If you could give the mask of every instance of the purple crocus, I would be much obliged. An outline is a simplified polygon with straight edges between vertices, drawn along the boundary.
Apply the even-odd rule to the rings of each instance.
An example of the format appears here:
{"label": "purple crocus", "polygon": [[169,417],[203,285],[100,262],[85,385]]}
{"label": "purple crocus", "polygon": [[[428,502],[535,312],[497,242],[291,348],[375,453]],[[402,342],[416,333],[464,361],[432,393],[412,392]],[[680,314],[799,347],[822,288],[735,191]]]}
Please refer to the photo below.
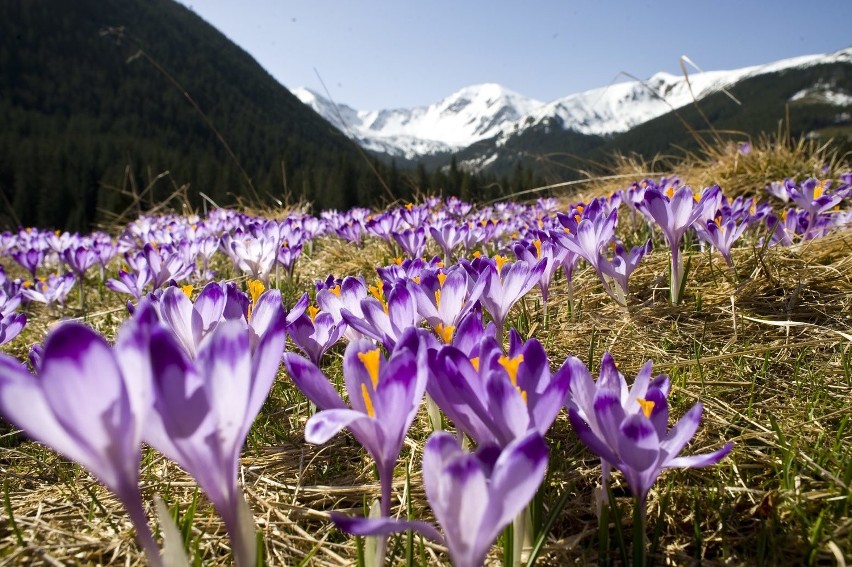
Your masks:
{"label": "purple crocus", "polygon": [[424,253],[426,245],[426,233],[424,227],[420,226],[414,229],[407,229],[400,232],[392,232],[393,238],[402,249],[405,254],[411,258],[420,258]]}
{"label": "purple crocus", "polygon": [[63,275],[51,274],[45,278],[40,278],[36,279],[32,282],[24,282],[20,291],[22,298],[28,301],[33,301],[47,304],[51,310],[56,302],[64,307],[65,300],[73,287],[76,281],[73,273],[69,272]]}
{"label": "purple crocus", "polygon": [[548,263],[543,259],[532,267],[522,261],[511,263],[501,256],[497,256],[494,260],[485,263],[479,278],[485,278],[485,285],[480,300],[484,309],[491,315],[497,328],[497,336],[502,336],[505,320],[511,308],[516,303],[537,284]]}
{"label": "purple crocus", "polygon": [[483,446],[473,454],[461,448],[455,436],[445,432],[437,432],[431,435],[424,448],[422,468],[423,482],[427,498],[434,514],[443,531],[443,537],[430,523],[389,518],[361,518],[332,513],[332,519],[340,529],[359,536],[383,536],[410,529],[445,545],[455,567],[478,567],[484,564],[489,550],[501,531],[521,513],[535,494],[544,478],[548,461],[548,451],[545,441],[538,432],[532,431],[500,450],[492,446]]}
{"label": "purple crocus", "polygon": [[456,265],[443,272],[429,270],[423,273],[418,284],[412,281],[409,286],[415,297],[418,311],[446,344],[451,343],[458,323],[471,309],[482,293],[486,280],[482,278],[475,283],[468,294],[468,274],[461,266]]}
{"label": "purple crocus", "polygon": [[256,545],[253,519],[238,484],[238,470],[240,453],[251,426],[266,398],[274,380],[286,338],[284,313],[279,301],[277,308],[257,340],[257,346],[252,350],[253,333],[243,320],[222,321],[201,344],[194,360],[190,358],[173,333],[156,323],[152,307],[144,301],[134,316],[148,332],[134,365],[151,373],[153,405],[145,425],[143,439],[182,467],[195,478],[224,521],[237,565],[243,567],[254,565],[256,560]]}
{"label": "purple crocus", "polygon": [[283,360],[288,374],[299,389],[321,410],[308,420],[305,430],[305,440],[311,443],[322,444],[347,427],[376,462],[378,473],[382,488],[381,506],[382,516],[390,517],[393,471],[406,434],[421,405],[427,381],[426,349],[416,329],[408,329],[387,359],[374,344],[366,340],[354,341],[347,346],[343,362],[343,377],[351,406],[347,406],[328,379],[315,364],[294,353],[284,353]]}
{"label": "purple crocus", "polygon": [[147,264],[142,264],[137,271],[123,268],[119,268],[118,279],[108,279],[105,284],[107,288],[119,293],[124,293],[132,295],[137,302],[145,295],[145,289],[152,281],[152,276]]}
{"label": "purple crocus", "polygon": [[26,315],[21,313],[16,313],[12,312],[7,315],[0,314],[0,345],[2,345],[9,342],[19,335],[25,326],[27,321]]}
{"label": "purple crocus", "polygon": [[169,287],[164,290],[158,301],[154,304],[161,320],[175,335],[189,357],[195,356],[202,341],[222,320],[227,300],[225,292],[218,282],[211,282],[206,285],[193,303],[188,295],[192,292],[192,285],[181,288]]}
{"label": "purple crocus", "polygon": [[455,220],[443,222],[439,227],[434,226],[430,227],[430,233],[443,252],[445,262],[449,263],[453,256],[454,249],[463,243],[466,234],[469,229],[467,225],[461,225]]}
{"label": "purple crocus", "polygon": [[699,402],[689,410],[672,429],[668,428],[669,409],[667,399],[670,386],[668,376],[660,375],[651,380],[652,364],[649,360],[641,369],[632,387],[628,389],[625,378],[618,370],[610,353],[605,353],[601,363],[599,379],[595,382],[584,364],[573,356],[567,362],[571,376],[567,405],[572,426],[582,442],[603,460],[605,482],[611,465],[621,471],[635,497],[643,504],[650,489],[663,469],[702,467],[718,463],[733,447],[731,442],[711,453],[681,457],[677,456],[696,433],[703,407]]}
{"label": "purple crocus", "polygon": [[[342,309],[348,310],[354,317],[359,318],[364,317],[361,308],[361,300],[366,298],[368,294],[367,286],[360,277],[347,276],[340,283],[336,283],[326,288],[317,291],[316,300],[319,307],[325,312],[330,313],[337,323],[344,322],[341,313]],[[363,338],[363,334],[347,325],[343,335],[349,342]]]}
{"label": "purple crocus", "polygon": [[707,221],[705,229],[696,231],[700,238],[714,247],[721,253],[727,264],[730,268],[734,267],[731,255],[731,248],[733,244],[742,234],[749,224],[749,219],[747,216],[738,226],[735,219],[730,217],[724,219],[720,214],[715,221]]}
{"label": "purple crocus", "polygon": [[705,191],[697,202],[689,186],[683,186],[673,192],[671,198],[656,189],[649,189],[645,191],[642,211],[660,227],[671,249],[670,296],[672,304],[678,304],[680,300],[682,284],[684,273],[684,265],[680,249],[681,240],[686,232],[695,221],[705,214],[705,208],[709,205],[715,207],[718,187],[714,187],[712,191]]}
{"label": "purple crocus", "polygon": [[457,429],[467,434],[478,444],[495,444],[504,446],[533,429],[544,435],[553,423],[565,400],[570,378],[569,367],[565,365],[552,375],[547,356],[541,344],[534,338],[522,343],[516,331],[511,329],[509,353],[505,354],[495,338],[484,334],[474,357],[451,345],[430,350],[428,360],[430,375],[427,391],[435,402],[453,422]]}
{"label": "purple crocus", "polygon": [[549,286],[556,271],[562,264],[570,250],[560,246],[556,246],[547,233],[537,231],[535,239],[530,242],[523,241],[515,244],[513,250],[518,259],[527,262],[532,269],[541,259],[546,259],[546,267],[542,272],[537,285],[541,291],[543,304],[547,306]]}
{"label": "purple crocus", "polygon": [[308,357],[317,367],[321,366],[321,360],[326,351],[339,341],[343,333],[349,325],[342,321],[336,322],[332,314],[325,312],[314,306],[308,306],[307,311],[293,321],[287,328],[293,341]]}
{"label": "purple crocus", "polygon": [[17,359],[0,354],[0,414],[21,428],[32,438],[50,447],[86,468],[120,498],[136,528],[137,538],[144,550],[150,565],[162,565],[158,547],[151,534],[138,485],[142,434],[150,404],[150,382],[144,371],[133,364],[139,350],[135,323],[126,323],[120,332],[114,349],[96,332],[80,324],[69,322],[57,326],[47,336],[37,377],[29,374]]}
{"label": "purple crocus", "polygon": [[786,180],[785,184],[790,198],[800,207],[808,213],[808,226],[802,239],[808,239],[817,226],[820,214],[838,205],[849,194],[851,189],[847,187],[831,192],[829,190],[831,182],[827,180],[819,181],[814,178],[809,178],[798,186],[791,180]]}
{"label": "purple crocus", "polygon": [[11,253],[12,258],[31,274],[34,280],[36,277],[37,270],[44,260],[45,253],[43,249],[31,247],[21,250],[13,250]]}
{"label": "purple crocus", "polygon": [[85,276],[85,274],[97,261],[97,257],[91,247],[87,246],[71,246],[64,249],[60,254],[60,258],[67,264],[70,269],[81,282]]}
{"label": "purple crocus", "polygon": [[627,306],[627,299],[629,290],[628,285],[629,278],[643,257],[651,252],[653,242],[649,239],[643,246],[635,246],[628,252],[621,241],[616,241],[614,248],[614,255],[612,261],[602,257],[599,264],[599,275],[606,291],[622,306]]}
{"label": "purple crocus", "polygon": [[420,321],[420,317],[417,311],[414,297],[403,282],[393,286],[385,299],[384,284],[380,279],[375,286],[368,286],[371,296],[360,301],[362,316],[357,316],[344,307],[340,311],[343,320],[350,326],[364,335],[380,342],[390,351],[406,329],[417,326]]}

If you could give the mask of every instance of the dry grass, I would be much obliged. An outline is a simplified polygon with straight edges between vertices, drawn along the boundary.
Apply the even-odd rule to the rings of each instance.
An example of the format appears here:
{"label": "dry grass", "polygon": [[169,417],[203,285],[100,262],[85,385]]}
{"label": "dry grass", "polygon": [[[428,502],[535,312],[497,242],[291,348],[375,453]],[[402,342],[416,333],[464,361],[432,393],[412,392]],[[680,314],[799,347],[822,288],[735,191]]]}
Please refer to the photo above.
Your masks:
{"label": "dry grass", "polygon": [[[706,409],[703,424],[687,451],[702,452],[734,440],[735,451],[716,468],[665,472],[649,497],[649,536],[657,540],[657,564],[832,564],[852,555],[852,427],[849,410],[852,387],[852,230],[790,248],[760,249],[753,241],[734,249],[735,277],[717,254],[693,252],[684,303],[673,308],[666,302],[667,253],[660,248],[644,260],[630,282],[635,297],[628,311],[610,301],[590,269],[578,269],[574,282],[574,310],[569,309],[563,280],[553,282],[547,319],[533,291],[509,320],[524,335],[540,338],[555,365],[572,353],[596,369],[603,351],[610,350],[629,382],[647,358],[673,379],[672,414],[676,418],[700,400]],[[251,434],[242,463],[242,482],[264,540],[264,555],[269,565],[350,565],[357,556],[353,540],[334,529],[326,519],[330,510],[358,513],[379,490],[368,457],[347,434],[321,447],[304,444],[302,433],[309,409],[282,372]],[[119,503],[86,473],[6,426],[0,432],[0,459],[6,504],[0,525],[0,565],[116,564],[141,565],[144,561]],[[600,475],[599,461],[578,442],[563,414],[550,432],[551,470],[543,490],[546,514],[566,490],[571,495],[548,537],[538,564],[557,565],[599,563],[598,524],[592,497]],[[807,148],[758,147],[748,157],[725,151],[703,163],[684,163],[677,174],[695,187],[717,182],[730,194],[759,192],[767,181],[814,171],[824,163],[825,155]],[[230,561],[223,526],[189,477],[154,451],[146,448],[142,474],[144,496],[164,495],[182,522],[196,497],[199,505],[184,530],[187,546],[199,565],[225,565]],[[368,239],[363,248],[324,239],[299,263],[293,295],[328,275],[362,274],[372,280],[375,266],[389,263],[392,254],[386,244]],[[395,510],[404,514],[409,492],[417,516],[429,518],[418,470],[419,456],[430,427],[423,414],[412,429],[397,470]],[[111,337],[125,315],[117,297],[90,285],[86,321]],[[54,317],[35,306],[24,335],[8,351],[23,359],[27,345],[40,341]],[[627,183],[612,181],[584,185],[583,195],[607,194]],[[440,547],[426,543],[422,552],[430,565],[447,560]],[[397,564],[404,559],[402,537],[390,546]],[[328,370],[339,374],[341,349],[335,349]],[[624,173],[648,166],[624,162]],[[616,474],[616,495],[627,494]],[[404,467],[411,467],[411,485],[406,487]],[[643,233],[621,237],[641,241]]]}

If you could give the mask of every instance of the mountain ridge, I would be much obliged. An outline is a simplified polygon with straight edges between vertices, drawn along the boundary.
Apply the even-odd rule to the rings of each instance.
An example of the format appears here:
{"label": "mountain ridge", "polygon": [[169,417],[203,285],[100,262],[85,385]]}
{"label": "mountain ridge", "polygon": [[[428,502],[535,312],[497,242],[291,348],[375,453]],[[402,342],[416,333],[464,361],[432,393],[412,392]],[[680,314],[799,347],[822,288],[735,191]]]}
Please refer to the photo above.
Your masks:
{"label": "mountain ridge", "polygon": [[[431,105],[404,109],[361,111],[344,104],[335,106],[323,96],[303,87],[292,89],[295,95],[365,148],[392,156],[411,160],[442,153],[453,153],[490,138],[498,137],[498,146],[528,129],[544,125],[594,136],[609,136],[625,132],[648,121],[730,87],[743,80],[764,74],[828,63],[852,63],[852,46],[832,53],[807,55],[731,70],[700,71],[683,77],[660,71],[645,80],[627,81],[576,93],[545,103],[525,96],[494,83],[467,86]],[[823,96],[827,102],[842,101],[852,94],[840,92]],[[495,110],[491,109],[498,100],[502,104]],[[477,114],[489,100],[494,102]]]}

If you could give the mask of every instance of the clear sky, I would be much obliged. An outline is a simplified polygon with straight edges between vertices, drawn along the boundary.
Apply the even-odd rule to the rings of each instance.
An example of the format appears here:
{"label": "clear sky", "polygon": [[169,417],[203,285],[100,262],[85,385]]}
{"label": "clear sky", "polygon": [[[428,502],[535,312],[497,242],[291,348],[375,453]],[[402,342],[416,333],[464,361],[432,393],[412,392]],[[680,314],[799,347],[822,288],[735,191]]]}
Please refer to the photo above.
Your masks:
{"label": "clear sky", "polygon": [[852,45],[852,0],[770,1],[744,0],[631,1],[627,0],[373,0],[180,0],[253,56],[267,71],[288,88],[304,86],[323,94],[318,72],[334,100],[362,110],[430,105],[464,86],[487,82],[499,83],[519,93],[545,102],[588,89],[607,86],[622,72],[644,79],[660,70],[680,75],[679,58],[684,54],[705,70],[732,69],[802,55],[832,52]]}

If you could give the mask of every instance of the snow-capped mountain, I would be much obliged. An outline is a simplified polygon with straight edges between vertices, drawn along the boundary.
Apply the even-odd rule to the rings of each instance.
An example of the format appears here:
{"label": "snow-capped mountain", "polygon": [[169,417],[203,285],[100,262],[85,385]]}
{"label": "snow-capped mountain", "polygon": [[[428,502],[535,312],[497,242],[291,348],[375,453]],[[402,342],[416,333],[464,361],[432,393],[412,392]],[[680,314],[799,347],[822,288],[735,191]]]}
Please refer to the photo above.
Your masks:
{"label": "snow-capped mountain", "polygon": [[[525,129],[543,124],[592,135],[606,135],[624,132],[640,124],[727,88],[742,80],[762,74],[829,63],[852,63],[852,47],[830,54],[803,56],[735,70],[690,73],[688,78],[661,72],[644,81],[629,81],[570,95],[545,104],[492,83],[467,87],[430,106],[407,109],[359,111],[342,104],[336,106],[323,97],[307,89],[294,89],[294,94],[333,124],[364,147],[389,154],[409,158],[462,149],[482,140],[498,137],[498,144]],[[850,93],[832,93],[829,101],[847,101]]]}
{"label": "snow-capped mountain", "polygon": [[517,121],[544,103],[523,96],[496,84],[482,84],[464,88],[432,105],[416,108],[369,111],[357,111],[344,104],[335,105],[320,95],[306,88],[297,88],[292,91],[302,102],[308,105],[351,138],[356,140],[366,148],[408,158],[454,150],[468,146],[480,140],[490,138],[502,132],[506,125]]}

